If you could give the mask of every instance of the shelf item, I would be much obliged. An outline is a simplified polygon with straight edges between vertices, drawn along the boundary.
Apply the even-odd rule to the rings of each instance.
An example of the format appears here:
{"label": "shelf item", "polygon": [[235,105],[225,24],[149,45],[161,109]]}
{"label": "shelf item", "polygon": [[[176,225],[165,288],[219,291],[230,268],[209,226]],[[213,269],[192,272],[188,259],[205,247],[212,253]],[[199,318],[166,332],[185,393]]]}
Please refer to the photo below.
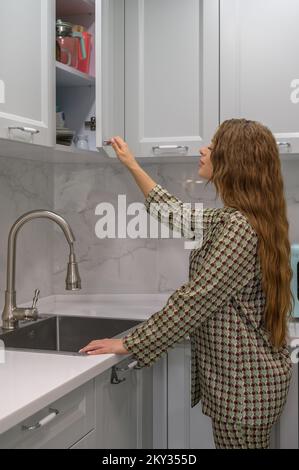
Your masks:
{"label": "shelf item", "polygon": [[58,127],[57,129],[56,127],[56,142],[61,145],[66,146],[71,146],[75,133],[71,130],[67,128],[62,127]]}
{"label": "shelf item", "polygon": [[86,74],[81,72],[76,69],[57,61],[56,62],[56,81],[58,87],[80,87],[78,86],[84,87],[95,86],[95,77]]}
{"label": "shelf item", "polygon": [[56,13],[58,17],[62,17],[76,15],[94,13],[95,9],[95,0],[60,0],[57,4]]}

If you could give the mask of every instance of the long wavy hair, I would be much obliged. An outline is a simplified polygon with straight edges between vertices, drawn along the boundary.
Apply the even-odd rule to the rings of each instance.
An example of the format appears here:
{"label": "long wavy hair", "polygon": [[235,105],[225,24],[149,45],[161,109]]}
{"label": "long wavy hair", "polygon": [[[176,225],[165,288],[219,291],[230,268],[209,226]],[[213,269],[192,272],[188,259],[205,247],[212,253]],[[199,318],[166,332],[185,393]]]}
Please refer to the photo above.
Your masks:
{"label": "long wavy hair", "polygon": [[287,220],[283,181],[278,147],[275,138],[269,129],[257,122],[244,119],[231,119],[222,123],[212,140],[211,160],[213,168],[213,175],[211,181],[215,186],[217,192],[226,206],[235,208],[244,214],[258,236],[258,253],[262,274],[262,285],[266,300],[264,316],[264,329],[268,331],[271,342],[276,349],[284,346],[287,338],[287,323],[293,307],[294,299],[291,290],[291,282],[292,272],[290,262],[289,224]]}

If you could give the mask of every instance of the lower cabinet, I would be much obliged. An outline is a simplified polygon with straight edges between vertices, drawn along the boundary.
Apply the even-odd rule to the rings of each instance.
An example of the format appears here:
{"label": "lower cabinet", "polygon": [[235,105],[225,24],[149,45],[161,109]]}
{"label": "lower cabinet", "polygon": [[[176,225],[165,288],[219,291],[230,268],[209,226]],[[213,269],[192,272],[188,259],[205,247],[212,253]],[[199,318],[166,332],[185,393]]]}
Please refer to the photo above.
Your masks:
{"label": "lower cabinet", "polygon": [[211,419],[202,413],[200,403],[191,409],[191,348],[190,341],[186,340],[177,345],[168,352],[168,364],[167,368],[168,384],[168,404],[167,409],[168,421],[167,425],[168,429],[168,449],[215,449],[213,438]]}
{"label": "lower cabinet", "polygon": [[95,395],[95,385],[93,380],[92,380],[56,401],[6,432],[0,436],[0,449],[58,449],[69,448],[76,443],[90,432],[95,429],[95,415],[94,411]]}
{"label": "lower cabinet", "polygon": [[152,441],[153,430],[152,423],[153,404],[152,387],[152,376],[153,372],[151,368],[136,369],[130,366],[137,362],[132,360],[126,360],[109,370],[100,375],[96,379],[96,448],[105,449],[109,448],[123,449],[152,448]]}
{"label": "lower cabinet", "polygon": [[78,450],[87,449],[95,449],[96,447],[96,431],[94,430],[90,432],[87,435],[81,439],[75,444],[69,449],[80,449]]}
{"label": "lower cabinet", "polygon": [[152,448],[153,442],[153,428],[152,424],[153,406],[152,381],[153,372],[152,368],[135,369],[136,361],[127,358],[116,366],[109,369],[96,378],[81,386],[4,433],[0,435],[0,449],[101,449],[118,448],[123,449]]}
{"label": "lower cabinet", "polygon": [[[190,341],[186,340],[173,348],[150,368],[135,369],[136,363],[133,358],[127,358],[115,366],[107,370],[94,379],[79,387],[6,432],[0,435],[0,449],[126,449],[214,449],[211,419],[202,413],[200,403],[192,409],[190,399],[191,369],[191,350]],[[298,425],[298,364],[295,364],[287,403],[279,421],[273,429],[271,447],[279,449],[298,449],[299,434]]]}

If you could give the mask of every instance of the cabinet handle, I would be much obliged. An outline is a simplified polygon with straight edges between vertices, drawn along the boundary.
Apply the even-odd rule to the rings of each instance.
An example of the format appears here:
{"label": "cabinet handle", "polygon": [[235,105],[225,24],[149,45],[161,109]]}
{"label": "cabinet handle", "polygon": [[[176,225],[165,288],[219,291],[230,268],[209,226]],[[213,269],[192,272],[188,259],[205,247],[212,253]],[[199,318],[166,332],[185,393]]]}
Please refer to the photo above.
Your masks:
{"label": "cabinet handle", "polygon": [[55,409],[49,408],[49,412],[50,412],[46,417],[42,419],[38,422],[32,425],[23,425],[22,427],[22,431],[32,431],[40,428],[44,426],[50,422],[54,419],[55,419],[58,414],[59,416],[59,410]]}
{"label": "cabinet handle", "polygon": [[40,131],[36,129],[27,127],[19,126],[10,126],[8,127],[9,131],[14,130],[20,130],[24,132],[32,134],[36,134],[40,133]]}
{"label": "cabinet handle", "polygon": [[118,384],[123,382],[127,379],[126,378],[122,378],[120,379],[117,374],[117,372],[124,372],[128,371],[132,369],[139,369],[142,367],[137,367],[137,365],[138,361],[133,361],[126,366],[124,367],[113,366],[112,369],[110,383],[113,384]]}
{"label": "cabinet handle", "polygon": [[289,152],[291,148],[292,147],[290,142],[277,142],[277,144],[279,148],[283,147],[287,147]]}
{"label": "cabinet handle", "polygon": [[127,379],[125,378],[119,379],[117,373],[116,368],[114,365],[112,368],[110,382],[112,384],[118,384],[123,382]]}
{"label": "cabinet handle", "polygon": [[121,367],[115,366],[116,370],[119,371],[126,371],[137,368],[137,369],[140,367],[136,367],[138,362],[139,361],[134,361],[130,363],[125,367]]}
{"label": "cabinet handle", "polygon": [[158,146],[154,146],[152,147],[153,153],[161,152],[162,153],[164,151],[168,153],[171,151],[172,151],[184,154],[188,153],[189,148],[188,146],[172,145],[160,145]]}

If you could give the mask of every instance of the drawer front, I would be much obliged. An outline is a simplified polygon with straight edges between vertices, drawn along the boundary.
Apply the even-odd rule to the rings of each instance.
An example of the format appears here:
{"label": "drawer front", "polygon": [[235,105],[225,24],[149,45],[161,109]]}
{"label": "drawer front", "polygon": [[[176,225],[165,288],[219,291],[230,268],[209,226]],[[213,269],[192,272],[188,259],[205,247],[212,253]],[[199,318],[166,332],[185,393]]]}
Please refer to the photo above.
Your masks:
{"label": "drawer front", "polygon": [[96,441],[96,431],[94,430],[90,432],[83,438],[78,442],[71,447],[71,449],[95,449]]}
{"label": "drawer front", "polygon": [[44,449],[69,448],[93,430],[95,426],[95,402],[94,381],[90,381],[58,400],[0,436],[0,448],[5,449],[17,448],[18,449]]}

